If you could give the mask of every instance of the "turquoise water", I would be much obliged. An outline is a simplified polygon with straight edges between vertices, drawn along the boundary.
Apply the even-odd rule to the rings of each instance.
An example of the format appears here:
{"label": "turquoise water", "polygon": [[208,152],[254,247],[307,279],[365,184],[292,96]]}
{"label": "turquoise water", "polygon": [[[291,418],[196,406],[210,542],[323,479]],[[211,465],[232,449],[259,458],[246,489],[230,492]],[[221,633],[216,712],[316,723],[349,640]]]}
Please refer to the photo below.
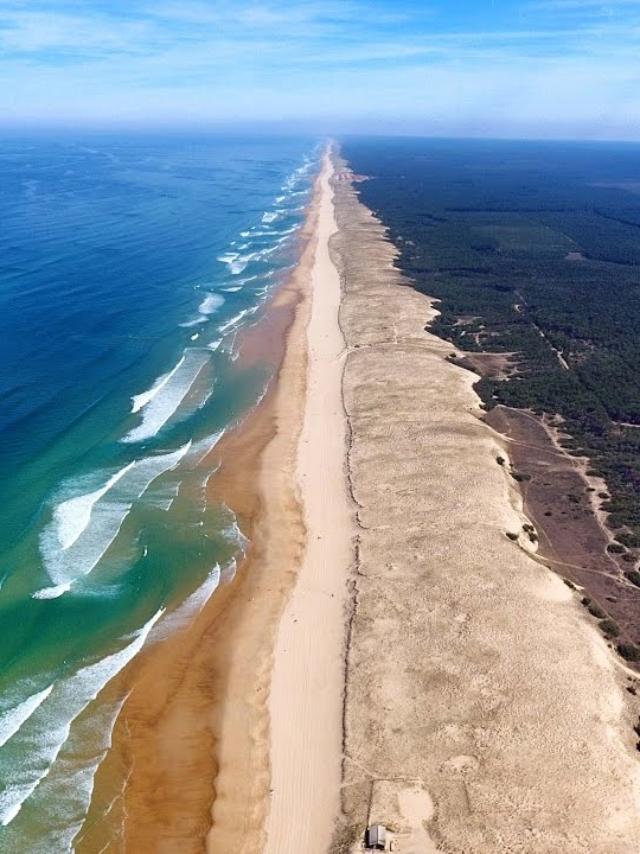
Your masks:
{"label": "turquoise water", "polygon": [[[297,258],[296,232],[302,222],[319,151],[314,140],[71,136],[7,138],[0,143],[0,471],[0,620],[0,851],[69,851],[90,802],[92,781],[119,707],[101,701],[100,691],[140,650],[147,638],[161,637],[198,610],[247,545],[229,508],[205,504],[205,485],[212,472],[201,461],[226,428],[254,406],[269,379],[268,367],[237,368],[236,331],[257,321],[265,299]],[[78,743],[87,743],[89,724],[96,758],[73,762]]]}

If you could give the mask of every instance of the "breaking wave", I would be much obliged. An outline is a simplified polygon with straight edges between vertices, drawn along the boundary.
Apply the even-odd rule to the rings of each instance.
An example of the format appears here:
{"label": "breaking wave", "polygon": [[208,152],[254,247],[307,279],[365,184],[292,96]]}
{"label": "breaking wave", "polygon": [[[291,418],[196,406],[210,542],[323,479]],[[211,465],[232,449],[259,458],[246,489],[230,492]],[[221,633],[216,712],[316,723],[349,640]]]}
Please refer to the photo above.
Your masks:
{"label": "breaking wave", "polygon": [[152,628],[165,611],[161,608],[135,635],[133,640],[125,647],[93,664],[83,667],[71,677],[55,685],[22,728],[19,737],[26,743],[21,763],[12,765],[11,776],[2,775],[4,779],[11,780],[0,794],[0,825],[7,826],[14,820],[25,802],[36,790],[47,777],[60,752],[70,736],[71,726],[76,719],[98,695],[101,691],[141,650]]}
{"label": "breaking wave", "polygon": [[224,297],[218,294],[208,294],[199,306],[199,311],[204,315],[208,315],[212,314],[224,304]]}
{"label": "breaking wave", "polygon": [[148,390],[132,397],[132,405],[131,412],[135,413],[151,402],[162,389],[171,379],[183,364],[185,360],[185,356],[183,355],[172,371],[157,378],[152,387]]}
{"label": "breaking wave", "polygon": [[209,356],[206,350],[188,349],[176,367],[171,373],[168,378],[146,402],[143,407],[142,422],[123,437],[122,442],[132,443],[154,437],[173,416],[187,395],[202,369],[209,360]]}
{"label": "breaking wave", "polygon": [[[91,513],[86,514],[86,494],[64,502],[54,510],[52,520],[42,533],[40,540],[40,548],[45,568],[54,586],[42,589],[33,594],[34,598],[54,598],[68,591],[73,582],[89,574],[96,567],[116,538],[135,501],[141,497],[153,481],[176,466],[192,446],[190,441],[176,451],[165,454],[147,457],[129,464],[108,481],[109,488],[104,487],[96,491],[101,493],[100,497],[91,504]],[[79,532],[68,548],[60,549],[60,541],[67,538],[69,529]],[[70,516],[69,506],[77,508],[81,521]],[[61,506],[65,506],[65,514],[59,512]]]}
{"label": "breaking wave", "polygon": [[36,710],[47,698],[50,694],[54,686],[52,684],[45,689],[37,693],[32,695],[14,707],[5,711],[0,714],[0,747],[4,746],[15,734]]}

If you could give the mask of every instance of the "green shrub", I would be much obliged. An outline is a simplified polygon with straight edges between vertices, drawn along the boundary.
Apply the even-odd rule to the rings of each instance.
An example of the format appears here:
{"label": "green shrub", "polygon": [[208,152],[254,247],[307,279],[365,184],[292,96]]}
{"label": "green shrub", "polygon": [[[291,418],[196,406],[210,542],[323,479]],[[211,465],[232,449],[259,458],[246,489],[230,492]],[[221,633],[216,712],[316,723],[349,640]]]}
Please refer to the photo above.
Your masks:
{"label": "green shrub", "polygon": [[619,626],[613,619],[608,618],[600,621],[598,625],[602,632],[609,637],[615,637],[619,636],[620,632]]}
{"label": "green shrub", "polygon": [[620,543],[629,548],[640,548],[640,536],[636,534],[632,533],[624,532],[616,535],[615,539]]}
{"label": "green shrub", "polygon": [[606,617],[606,613],[600,606],[593,602],[586,607],[591,615],[599,619],[602,619]]}
{"label": "green shrub", "polygon": [[634,643],[620,643],[617,647],[618,652],[625,660],[635,662],[640,660],[640,650]]}

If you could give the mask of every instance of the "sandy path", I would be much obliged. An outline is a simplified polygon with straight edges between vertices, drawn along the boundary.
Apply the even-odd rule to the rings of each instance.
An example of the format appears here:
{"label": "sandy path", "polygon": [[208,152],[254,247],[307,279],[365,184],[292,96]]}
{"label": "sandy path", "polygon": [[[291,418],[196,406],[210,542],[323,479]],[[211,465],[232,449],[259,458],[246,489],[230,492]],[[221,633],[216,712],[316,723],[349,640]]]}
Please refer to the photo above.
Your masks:
{"label": "sandy path", "polygon": [[320,180],[321,191],[316,252],[312,272],[312,307],[308,330],[308,388],[303,428],[299,443],[297,476],[305,513],[307,546],[295,589],[283,615],[277,639],[270,703],[271,731],[272,804],[267,826],[267,854],[301,852],[324,854],[329,845],[340,802],[342,715],[346,580],[352,557],[352,519],[345,478],[346,425],[341,393],[344,341],[338,323],[340,280],[329,254],[329,237],[336,231],[330,182],[333,167],[326,156]]}

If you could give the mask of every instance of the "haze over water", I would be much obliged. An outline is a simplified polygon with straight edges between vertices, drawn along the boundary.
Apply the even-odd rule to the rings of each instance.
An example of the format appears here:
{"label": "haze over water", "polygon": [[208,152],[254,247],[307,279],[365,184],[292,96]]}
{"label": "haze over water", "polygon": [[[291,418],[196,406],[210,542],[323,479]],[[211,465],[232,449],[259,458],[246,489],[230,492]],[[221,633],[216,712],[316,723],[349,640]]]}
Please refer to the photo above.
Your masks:
{"label": "haze over water", "polygon": [[0,608],[3,630],[0,640],[0,849],[8,851],[67,851],[80,828],[91,796],[93,775],[108,743],[119,702],[102,702],[98,692],[140,651],[146,639],[159,639],[193,616],[217,586],[221,573],[229,573],[246,543],[229,508],[205,504],[205,485],[212,471],[201,462],[224,430],[257,402],[269,377],[268,365],[241,370],[235,363],[236,330],[255,321],[267,295],[297,258],[296,232],[301,223],[318,151],[313,140],[106,136],[42,136],[6,139],[0,146],[0,359],[0,466]]}

